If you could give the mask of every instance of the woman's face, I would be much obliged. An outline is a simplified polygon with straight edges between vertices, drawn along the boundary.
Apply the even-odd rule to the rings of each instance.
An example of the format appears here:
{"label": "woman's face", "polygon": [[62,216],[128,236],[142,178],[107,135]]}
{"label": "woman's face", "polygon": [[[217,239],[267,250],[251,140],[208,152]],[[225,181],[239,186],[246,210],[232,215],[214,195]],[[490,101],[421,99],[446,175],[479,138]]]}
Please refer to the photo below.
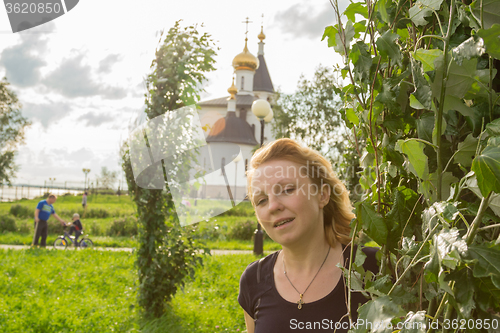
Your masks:
{"label": "woman's face", "polygon": [[323,234],[323,213],[322,208],[328,203],[330,193],[329,186],[325,183],[321,187],[312,183],[306,172],[306,167],[287,160],[274,160],[262,164],[255,170],[251,183],[251,188],[253,195],[253,202],[258,220],[271,238],[282,245],[291,245],[302,240],[310,240]]}

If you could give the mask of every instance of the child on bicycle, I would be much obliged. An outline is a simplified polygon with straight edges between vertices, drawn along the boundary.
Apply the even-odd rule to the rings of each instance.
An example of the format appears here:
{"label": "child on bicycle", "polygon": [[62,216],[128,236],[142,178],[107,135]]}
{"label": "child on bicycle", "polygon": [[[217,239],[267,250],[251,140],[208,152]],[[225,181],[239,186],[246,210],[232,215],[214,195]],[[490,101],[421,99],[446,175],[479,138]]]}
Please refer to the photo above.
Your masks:
{"label": "child on bicycle", "polygon": [[76,247],[78,243],[78,237],[81,235],[83,227],[80,220],[80,216],[78,213],[74,213],[73,215],[72,222],[73,220],[72,224],[67,224],[70,226],[69,233],[71,236],[75,231],[75,241],[74,243]]}

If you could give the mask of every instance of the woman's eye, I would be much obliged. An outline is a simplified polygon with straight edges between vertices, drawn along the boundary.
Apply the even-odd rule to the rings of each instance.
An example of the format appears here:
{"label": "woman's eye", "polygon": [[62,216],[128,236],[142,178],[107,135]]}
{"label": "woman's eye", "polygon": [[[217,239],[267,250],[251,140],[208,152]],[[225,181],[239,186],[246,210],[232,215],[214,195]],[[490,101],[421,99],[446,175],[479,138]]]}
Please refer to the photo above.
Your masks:
{"label": "woman's eye", "polygon": [[261,204],[262,203],[263,203],[268,199],[262,199],[257,202],[257,206]]}
{"label": "woman's eye", "polygon": [[288,194],[289,194],[293,192],[294,190],[294,188],[288,188],[283,191]]}

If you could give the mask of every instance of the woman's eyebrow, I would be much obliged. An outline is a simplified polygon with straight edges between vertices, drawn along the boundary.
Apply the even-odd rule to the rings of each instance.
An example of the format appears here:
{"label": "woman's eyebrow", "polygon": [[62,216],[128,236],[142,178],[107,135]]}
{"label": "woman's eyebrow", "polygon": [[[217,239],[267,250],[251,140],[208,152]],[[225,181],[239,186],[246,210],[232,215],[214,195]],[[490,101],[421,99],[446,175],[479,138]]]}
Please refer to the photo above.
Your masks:
{"label": "woman's eyebrow", "polygon": [[297,182],[297,180],[289,179],[283,179],[279,181],[275,184],[280,184],[280,185],[284,184],[288,184]]}
{"label": "woman's eyebrow", "polygon": [[[292,179],[288,179],[288,178],[286,179],[282,179],[275,183],[274,185],[293,184],[294,182],[294,180]],[[254,197],[260,195],[264,193],[264,191],[258,190],[257,190],[253,192],[253,195]],[[296,179],[295,182],[297,181]]]}

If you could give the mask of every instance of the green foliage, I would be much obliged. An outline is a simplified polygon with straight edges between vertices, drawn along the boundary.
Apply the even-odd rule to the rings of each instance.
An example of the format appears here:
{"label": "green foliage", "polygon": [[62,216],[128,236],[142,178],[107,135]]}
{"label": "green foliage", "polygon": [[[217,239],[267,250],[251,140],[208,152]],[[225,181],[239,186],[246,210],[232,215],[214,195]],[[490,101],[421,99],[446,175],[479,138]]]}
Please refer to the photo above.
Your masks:
{"label": "green foliage", "polygon": [[[500,233],[500,101],[498,65],[500,42],[498,37],[500,12],[498,1],[419,0],[414,2],[382,0],[354,2],[341,14],[336,0],[332,2],[340,23],[326,28],[323,38],[328,38],[328,45],[343,56],[343,65],[337,68],[344,81],[333,88],[342,100],[341,113],[347,127],[352,130],[349,142],[355,142],[352,150],[360,161],[361,201],[356,204],[357,219],[352,222],[360,240],[374,240],[381,248],[381,269],[377,277],[356,268],[356,273],[365,283],[365,290],[373,299],[358,310],[361,318],[371,322],[398,323],[427,322],[428,318],[444,333],[449,329],[442,326],[444,320],[499,319],[500,305],[499,237]],[[357,14],[367,19],[352,25]],[[358,327],[357,332],[366,332]]]}
{"label": "green foliage", "polygon": [[27,118],[23,117],[21,111],[21,105],[18,100],[16,95],[12,90],[8,88],[9,83],[5,77],[0,82],[0,185],[9,184],[12,178],[14,177],[17,167],[14,162],[15,153],[18,145],[23,143],[24,139],[24,131],[30,124]]}
{"label": "green foliage", "polygon": [[59,221],[58,221],[53,218],[52,218],[47,221],[48,229],[49,234],[55,234],[59,235],[63,234],[64,230],[64,228]]}
{"label": "green foliage", "polygon": [[[333,71],[326,67],[319,66],[316,70],[312,80],[301,77],[298,84],[297,90],[294,94],[286,95],[282,94],[278,100],[274,112],[273,131],[276,137],[284,137],[303,140],[302,141],[312,148],[322,152],[331,159],[335,154],[343,153],[343,143],[344,139],[341,134],[340,125],[341,118],[338,111],[340,102],[336,96],[334,86],[336,79]],[[326,146],[328,151],[324,151]]]}
{"label": "green foliage", "polygon": [[137,219],[133,217],[121,218],[123,219],[114,220],[107,232],[108,236],[133,236],[137,235],[138,231]]}
{"label": "green foliage", "polygon": [[15,219],[7,215],[0,215],[0,233],[9,232],[13,232],[17,231],[15,220]]}
{"label": "green foliage", "polygon": [[98,184],[106,189],[111,189],[116,181],[117,180],[118,172],[114,171],[109,171],[106,167],[102,167],[101,172],[101,173],[98,177]]}
{"label": "green foliage", "polygon": [[[139,226],[137,261],[139,280],[138,301],[146,316],[159,317],[163,315],[166,304],[184,282],[185,277],[194,273],[194,267],[202,262],[198,252],[199,247],[192,237],[192,228],[181,228],[175,209],[172,196],[167,182],[163,180],[164,190],[140,188],[135,182],[131,163],[128,143],[124,143],[121,153],[123,162],[122,166],[127,180],[129,191],[137,207]],[[194,26],[183,28],[177,22],[166,35],[161,46],[157,48],[151,67],[152,72],[148,76],[146,81],[147,89],[145,114],[149,120],[182,107],[191,105],[199,100],[202,84],[206,78],[205,73],[213,70],[215,52],[212,41],[207,33],[200,35]],[[168,172],[173,179],[186,179],[191,161],[196,158],[196,152],[173,150],[169,153],[176,155],[177,160],[168,162],[162,160],[162,168]],[[187,135],[187,129],[190,125],[190,119],[184,119],[179,121],[176,131],[161,133],[165,141],[181,140],[185,143],[192,139]],[[164,151],[168,147],[158,147]]]}
{"label": "green foliage", "polygon": [[257,227],[257,220],[248,219],[246,220],[241,220],[232,225],[228,231],[228,238],[230,239],[243,240],[247,240],[252,239],[253,236]]}
{"label": "green foliage", "polygon": [[27,218],[32,217],[34,220],[34,214],[35,208],[31,208],[27,206],[18,204],[15,204],[10,207],[10,209],[9,213],[14,216],[16,217],[23,218]]}
{"label": "green foliage", "polygon": [[250,262],[256,260],[252,254],[246,255],[231,255],[215,256],[207,258],[203,267],[197,268],[193,278],[186,282],[186,286],[174,296],[168,310],[162,317],[148,321],[140,328],[143,333],[154,333],[167,332],[172,333],[195,332],[205,333],[222,332],[243,332],[245,325],[240,306],[237,301],[239,280],[241,273]]}
{"label": "green foliage", "polygon": [[[89,208],[84,213],[83,209],[78,209],[80,216],[85,216],[85,218],[106,218],[110,216],[111,214],[107,209],[103,208]],[[71,211],[65,211],[65,215],[66,214],[71,216],[72,215]]]}

